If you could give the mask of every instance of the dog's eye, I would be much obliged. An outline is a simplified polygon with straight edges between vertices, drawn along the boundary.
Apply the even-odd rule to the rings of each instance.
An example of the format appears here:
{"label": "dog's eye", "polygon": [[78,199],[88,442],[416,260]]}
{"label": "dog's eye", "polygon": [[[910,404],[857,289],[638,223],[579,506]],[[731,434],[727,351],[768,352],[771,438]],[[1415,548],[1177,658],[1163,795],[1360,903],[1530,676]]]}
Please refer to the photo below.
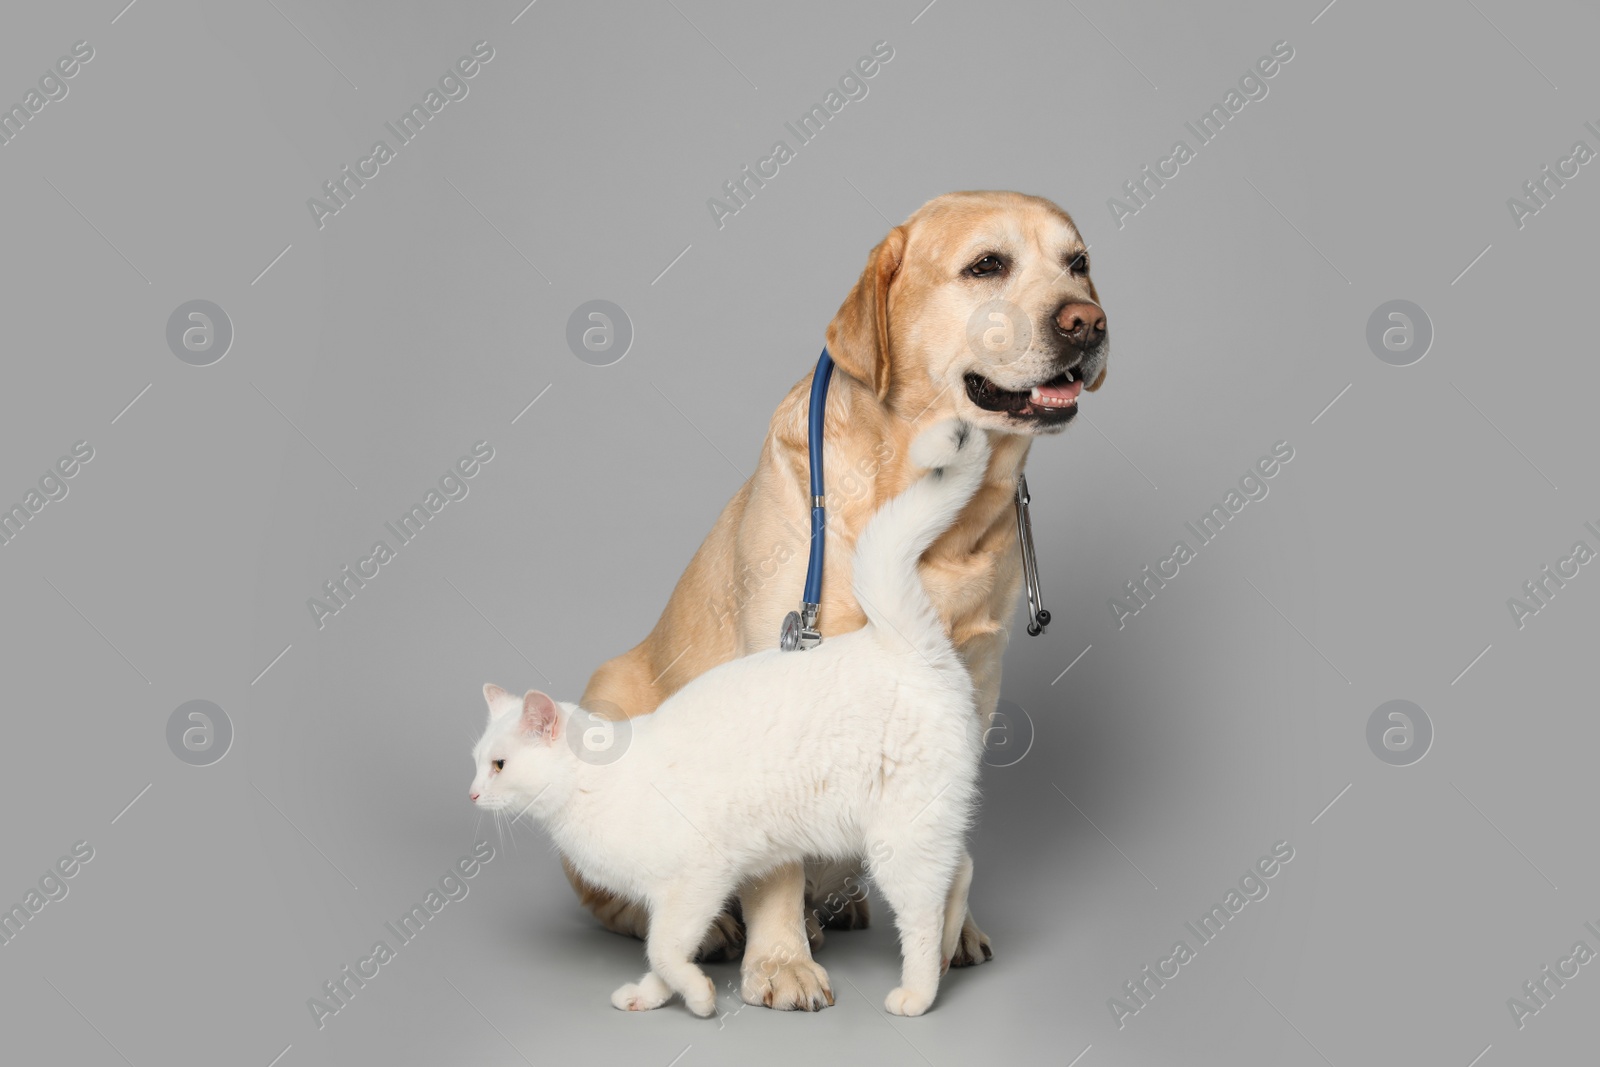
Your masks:
{"label": "dog's eye", "polygon": [[1077,275],[1087,275],[1089,272],[1089,259],[1086,253],[1079,253],[1068,261],[1067,268],[1070,273]]}
{"label": "dog's eye", "polygon": [[983,277],[993,275],[1002,272],[1006,265],[1002,258],[993,254],[986,254],[967,268],[967,274],[976,277]]}
{"label": "dog's eye", "polygon": [[504,759],[493,760],[491,765],[496,772],[503,771],[505,762]]}

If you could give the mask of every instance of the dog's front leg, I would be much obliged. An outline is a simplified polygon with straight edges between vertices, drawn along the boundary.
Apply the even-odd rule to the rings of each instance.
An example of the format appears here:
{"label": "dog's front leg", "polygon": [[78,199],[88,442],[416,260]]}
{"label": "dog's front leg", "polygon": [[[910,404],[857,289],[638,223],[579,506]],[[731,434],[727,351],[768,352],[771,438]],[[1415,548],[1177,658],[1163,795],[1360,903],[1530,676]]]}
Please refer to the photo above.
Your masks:
{"label": "dog's front leg", "polygon": [[801,863],[783,866],[761,880],[747,884],[740,892],[741,906],[746,925],[746,946],[741,972],[741,997],[748,1003],[784,1010],[816,1011],[835,1002],[826,971],[811,959],[805,920],[805,876]]}

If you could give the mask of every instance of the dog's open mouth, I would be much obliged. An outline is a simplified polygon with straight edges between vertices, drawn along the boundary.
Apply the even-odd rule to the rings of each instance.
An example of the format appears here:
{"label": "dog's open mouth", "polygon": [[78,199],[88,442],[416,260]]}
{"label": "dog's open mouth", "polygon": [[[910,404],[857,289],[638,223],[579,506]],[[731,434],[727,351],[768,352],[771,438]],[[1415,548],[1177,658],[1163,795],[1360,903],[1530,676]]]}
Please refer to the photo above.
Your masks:
{"label": "dog's open mouth", "polygon": [[977,373],[965,374],[965,384],[968,397],[980,409],[1005,414],[1016,418],[1052,422],[1065,422],[1076,414],[1078,397],[1084,385],[1075,368],[1030,389],[1021,391],[1004,389]]}

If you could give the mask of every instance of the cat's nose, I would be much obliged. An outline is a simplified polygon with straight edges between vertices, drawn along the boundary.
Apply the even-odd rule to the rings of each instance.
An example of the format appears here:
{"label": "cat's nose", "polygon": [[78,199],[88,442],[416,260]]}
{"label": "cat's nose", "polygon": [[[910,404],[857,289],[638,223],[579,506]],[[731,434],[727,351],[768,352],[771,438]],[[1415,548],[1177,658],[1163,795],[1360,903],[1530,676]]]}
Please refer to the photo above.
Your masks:
{"label": "cat's nose", "polygon": [[478,800],[480,794],[476,792],[472,792],[470,795],[470,800],[474,802]]}

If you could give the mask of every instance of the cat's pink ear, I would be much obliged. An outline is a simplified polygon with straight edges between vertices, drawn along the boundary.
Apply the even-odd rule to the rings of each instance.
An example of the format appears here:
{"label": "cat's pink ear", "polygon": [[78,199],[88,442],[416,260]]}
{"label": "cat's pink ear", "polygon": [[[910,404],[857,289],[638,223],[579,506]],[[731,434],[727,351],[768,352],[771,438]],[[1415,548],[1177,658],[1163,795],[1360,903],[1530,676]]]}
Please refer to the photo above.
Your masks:
{"label": "cat's pink ear", "polygon": [[542,735],[546,741],[553,741],[559,736],[560,722],[556,704],[547,694],[534,690],[529,690],[524,696],[521,725],[523,731],[530,735]]}
{"label": "cat's pink ear", "polygon": [[492,719],[496,717],[500,711],[504,710],[504,702],[508,695],[504,689],[492,683],[486,683],[483,687],[483,693]]}

